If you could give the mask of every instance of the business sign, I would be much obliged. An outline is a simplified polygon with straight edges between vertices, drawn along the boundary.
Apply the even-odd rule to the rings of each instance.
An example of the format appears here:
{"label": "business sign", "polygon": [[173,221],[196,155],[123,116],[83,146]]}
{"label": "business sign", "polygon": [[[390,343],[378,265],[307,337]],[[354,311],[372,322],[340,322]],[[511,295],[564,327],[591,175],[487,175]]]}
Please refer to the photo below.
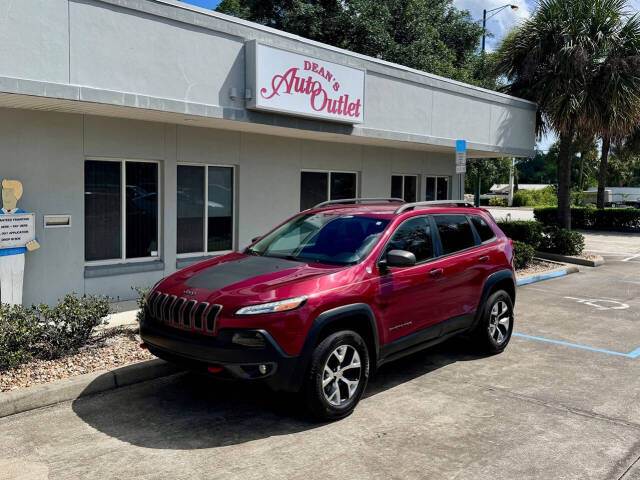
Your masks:
{"label": "business sign", "polygon": [[0,214],[0,248],[6,248],[25,247],[27,243],[35,239],[35,214],[30,213],[26,214]]}
{"label": "business sign", "polygon": [[456,140],[456,173],[459,174],[466,173],[466,140]]}
{"label": "business sign", "polygon": [[365,71],[340,65],[261,44],[253,40],[246,43],[247,75],[247,87],[252,95],[247,104],[248,108],[356,124],[364,121],[364,89]]}

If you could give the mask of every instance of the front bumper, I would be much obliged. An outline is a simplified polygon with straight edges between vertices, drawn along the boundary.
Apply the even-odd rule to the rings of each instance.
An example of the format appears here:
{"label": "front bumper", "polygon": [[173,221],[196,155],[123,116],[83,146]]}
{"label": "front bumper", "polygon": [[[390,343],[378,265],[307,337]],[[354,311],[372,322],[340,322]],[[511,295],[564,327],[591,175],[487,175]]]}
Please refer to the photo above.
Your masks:
{"label": "front bumper", "polygon": [[[209,367],[219,367],[223,370],[215,375],[222,378],[263,381],[275,390],[299,391],[301,377],[298,373],[299,357],[285,354],[268,332],[258,329],[220,329],[215,337],[181,330],[167,325],[154,322],[146,315],[140,326],[140,337],[153,355],[194,371],[207,372]],[[248,347],[232,343],[233,333],[247,333],[252,332],[261,334],[265,339],[263,347]],[[260,373],[259,365],[264,365],[267,369],[266,373]]]}

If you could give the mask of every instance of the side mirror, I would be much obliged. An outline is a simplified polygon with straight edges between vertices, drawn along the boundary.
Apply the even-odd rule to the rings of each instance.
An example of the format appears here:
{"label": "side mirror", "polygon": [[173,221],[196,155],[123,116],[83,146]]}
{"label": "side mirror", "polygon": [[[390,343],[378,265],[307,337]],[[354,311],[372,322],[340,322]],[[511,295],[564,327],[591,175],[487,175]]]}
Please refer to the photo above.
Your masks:
{"label": "side mirror", "polygon": [[412,266],[416,264],[416,258],[414,254],[408,251],[404,250],[392,250],[387,253],[386,260],[384,263],[384,266],[389,267],[405,267]]}

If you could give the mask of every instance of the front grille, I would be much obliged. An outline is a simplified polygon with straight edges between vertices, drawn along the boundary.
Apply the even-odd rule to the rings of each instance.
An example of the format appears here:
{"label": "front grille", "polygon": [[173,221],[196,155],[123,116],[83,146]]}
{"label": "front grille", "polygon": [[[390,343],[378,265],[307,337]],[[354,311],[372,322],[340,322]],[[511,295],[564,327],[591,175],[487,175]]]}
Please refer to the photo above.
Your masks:
{"label": "front grille", "polygon": [[195,300],[159,292],[155,292],[147,299],[147,308],[152,320],[157,323],[185,330],[200,331],[210,335],[214,335],[216,328],[216,319],[223,307],[217,304],[211,305],[206,302],[198,302]]}

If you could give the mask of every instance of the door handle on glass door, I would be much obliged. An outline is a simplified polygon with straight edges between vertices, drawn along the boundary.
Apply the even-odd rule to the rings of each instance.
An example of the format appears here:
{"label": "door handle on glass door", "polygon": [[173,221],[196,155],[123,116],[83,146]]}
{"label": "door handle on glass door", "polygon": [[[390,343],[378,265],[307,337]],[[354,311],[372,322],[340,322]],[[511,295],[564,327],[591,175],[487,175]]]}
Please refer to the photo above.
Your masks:
{"label": "door handle on glass door", "polygon": [[478,260],[480,263],[484,263],[488,262],[489,258],[490,257],[485,255],[478,258]]}
{"label": "door handle on glass door", "polygon": [[438,277],[443,273],[443,269],[441,268],[435,268],[430,270],[429,275],[432,277]]}

